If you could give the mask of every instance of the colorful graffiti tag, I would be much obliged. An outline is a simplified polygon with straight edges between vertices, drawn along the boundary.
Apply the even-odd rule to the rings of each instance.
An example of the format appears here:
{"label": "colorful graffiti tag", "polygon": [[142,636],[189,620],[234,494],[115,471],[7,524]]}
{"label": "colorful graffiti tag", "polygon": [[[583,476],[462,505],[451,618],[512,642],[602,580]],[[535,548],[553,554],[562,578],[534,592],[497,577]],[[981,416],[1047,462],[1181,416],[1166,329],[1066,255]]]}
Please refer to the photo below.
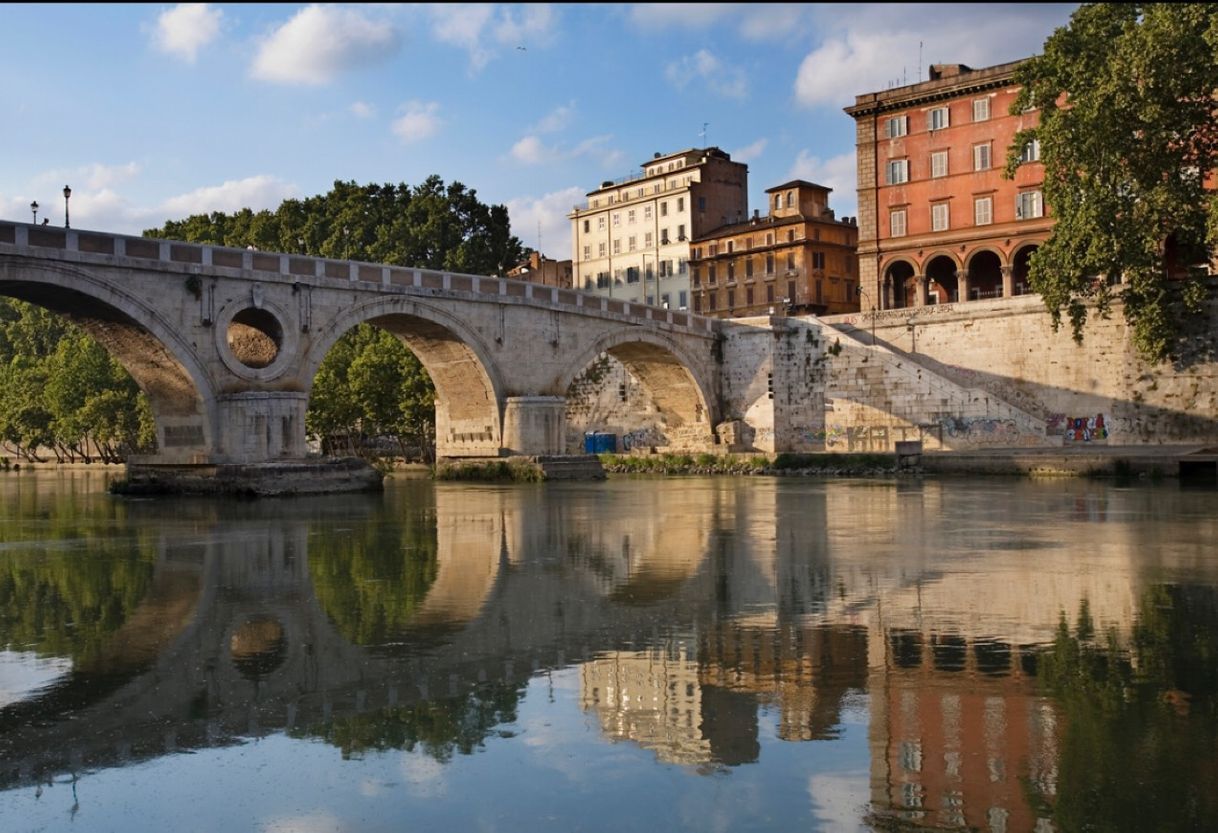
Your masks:
{"label": "colorful graffiti tag", "polygon": [[1106,442],[1109,435],[1105,417],[1102,413],[1091,417],[1066,417],[1062,440],[1066,443],[1079,443]]}

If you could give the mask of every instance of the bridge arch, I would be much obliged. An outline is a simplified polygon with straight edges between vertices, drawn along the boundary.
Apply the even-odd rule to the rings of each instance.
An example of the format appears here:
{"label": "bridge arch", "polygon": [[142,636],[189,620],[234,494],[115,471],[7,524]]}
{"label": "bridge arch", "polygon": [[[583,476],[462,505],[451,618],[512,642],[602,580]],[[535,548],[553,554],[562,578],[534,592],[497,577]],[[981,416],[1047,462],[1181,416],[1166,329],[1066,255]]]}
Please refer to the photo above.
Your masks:
{"label": "bridge arch", "polygon": [[35,305],[67,318],[91,336],[121,364],[147,396],[157,428],[158,458],[167,462],[200,454],[215,446],[217,440],[215,402],[211,380],[192,348],[180,334],[181,328],[162,316],[142,298],[124,291],[87,268],[51,263],[32,265],[20,258],[0,256],[0,294]]}
{"label": "bridge arch", "polygon": [[356,305],[334,319],[318,334],[300,362],[301,381],[309,391],[322,362],[339,339],[357,326],[365,323],[387,330],[409,347],[429,374],[436,391],[436,439],[438,456],[498,456],[502,445],[502,424],[505,389],[489,351],[479,335],[456,316],[440,307],[409,296],[394,295]]}
{"label": "bridge arch", "polygon": [[696,428],[709,435],[718,419],[717,401],[712,384],[695,370],[701,365],[688,350],[663,334],[641,331],[637,328],[620,328],[603,335],[569,362],[566,369],[555,382],[553,390],[558,396],[565,396],[577,378],[604,353],[623,364],[630,374],[640,381],[661,414],[667,418],[669,429]]}

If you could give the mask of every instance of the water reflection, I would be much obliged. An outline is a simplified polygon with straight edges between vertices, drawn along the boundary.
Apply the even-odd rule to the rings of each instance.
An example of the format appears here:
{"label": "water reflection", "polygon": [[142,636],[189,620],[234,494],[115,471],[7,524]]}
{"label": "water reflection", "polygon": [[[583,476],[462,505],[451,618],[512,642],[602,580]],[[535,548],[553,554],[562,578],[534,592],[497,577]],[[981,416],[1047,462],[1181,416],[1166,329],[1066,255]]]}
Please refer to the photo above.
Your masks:
{"label": "water reflection", "polygon": [[[22,668],[25,682],[0,685],[0,789],[19,790],[75,774],[276,735],[330,744],[349,762],[394,752],[421,754],[446,767],[495,741],[537,744],[517,724],[542,678],[574,668],[572,703],[606,742],[621,742],[690,773],[726,775],[755,766],[775,791],[791,758],[848,743],[850,713],[866,719],[867,804],[850,810],[854,827],[1004,831],[1202,829],[1218,812],[1218,600],[1212,495],[1169,489],[1116,489],[1089,483],[871,483],[751,480],[633,480],[510,488],[397,481],[385,495],[247,503],[112,500],[90,488],[44,489],[28,479],[0,485],[0,670]],[[815,796],[840,784],[843,774],[818,770],[804,785]]]}

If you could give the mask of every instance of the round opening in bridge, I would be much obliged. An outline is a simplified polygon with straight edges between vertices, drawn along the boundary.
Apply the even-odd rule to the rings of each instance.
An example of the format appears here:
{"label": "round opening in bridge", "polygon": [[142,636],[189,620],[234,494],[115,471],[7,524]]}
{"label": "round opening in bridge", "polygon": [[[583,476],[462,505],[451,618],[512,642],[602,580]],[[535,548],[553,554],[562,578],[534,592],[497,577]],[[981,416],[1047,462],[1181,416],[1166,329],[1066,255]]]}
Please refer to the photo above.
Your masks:
{"label": "round opening in bridge", "polygon": [[227,331],[227,340],[229,348],[235,358],[249,368],[260,369],[270,366],[277,357],[283,342],[283,329],[278,320],[267,309],[247,308],[233,316]]}
{"label": "round opening in bridge", "polygon": [[285,659],[287,647],[286,637],[281,623],[272,616],[253,616],[234,631],[230,640],[230,650],[234,665],[240,674],[250,680],[262,679],[278,668]]}

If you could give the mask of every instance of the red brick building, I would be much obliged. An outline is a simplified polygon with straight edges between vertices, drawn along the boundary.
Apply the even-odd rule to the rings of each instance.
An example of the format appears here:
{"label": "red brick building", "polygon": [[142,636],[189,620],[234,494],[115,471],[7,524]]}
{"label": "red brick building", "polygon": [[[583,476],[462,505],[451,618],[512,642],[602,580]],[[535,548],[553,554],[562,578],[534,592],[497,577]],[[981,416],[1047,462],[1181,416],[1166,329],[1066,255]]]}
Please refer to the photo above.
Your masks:
{"label": "red brick building", "polygon": [[931,66],[929,81],[860,96],[846,111],[857,122],[859,273],[865,305],[886,309],[1004,297],[1027,293],[1027,260],[1049,233],[1052,224],[1040,190],[1044,175],[1037,143],[1021,148],[1022,163],[1011,180],[1003,177],[1008,148],[1019,130],[1037,125],[1038,112],[1008,113],[1019,89],[1013,80],[1019,61],[977,70],[958,64]]}
{"label": "red brick building", "polygon": [[694,238],[691,244],[690,277],[694,312],[711,317],[743,317],[778,313],[820,315],[853,312],[859,310],[857,256],[858,230],[851,218],[836,219],[827,202],[831,189],[800,179],[767,189],[768,215],[713,229]]}

